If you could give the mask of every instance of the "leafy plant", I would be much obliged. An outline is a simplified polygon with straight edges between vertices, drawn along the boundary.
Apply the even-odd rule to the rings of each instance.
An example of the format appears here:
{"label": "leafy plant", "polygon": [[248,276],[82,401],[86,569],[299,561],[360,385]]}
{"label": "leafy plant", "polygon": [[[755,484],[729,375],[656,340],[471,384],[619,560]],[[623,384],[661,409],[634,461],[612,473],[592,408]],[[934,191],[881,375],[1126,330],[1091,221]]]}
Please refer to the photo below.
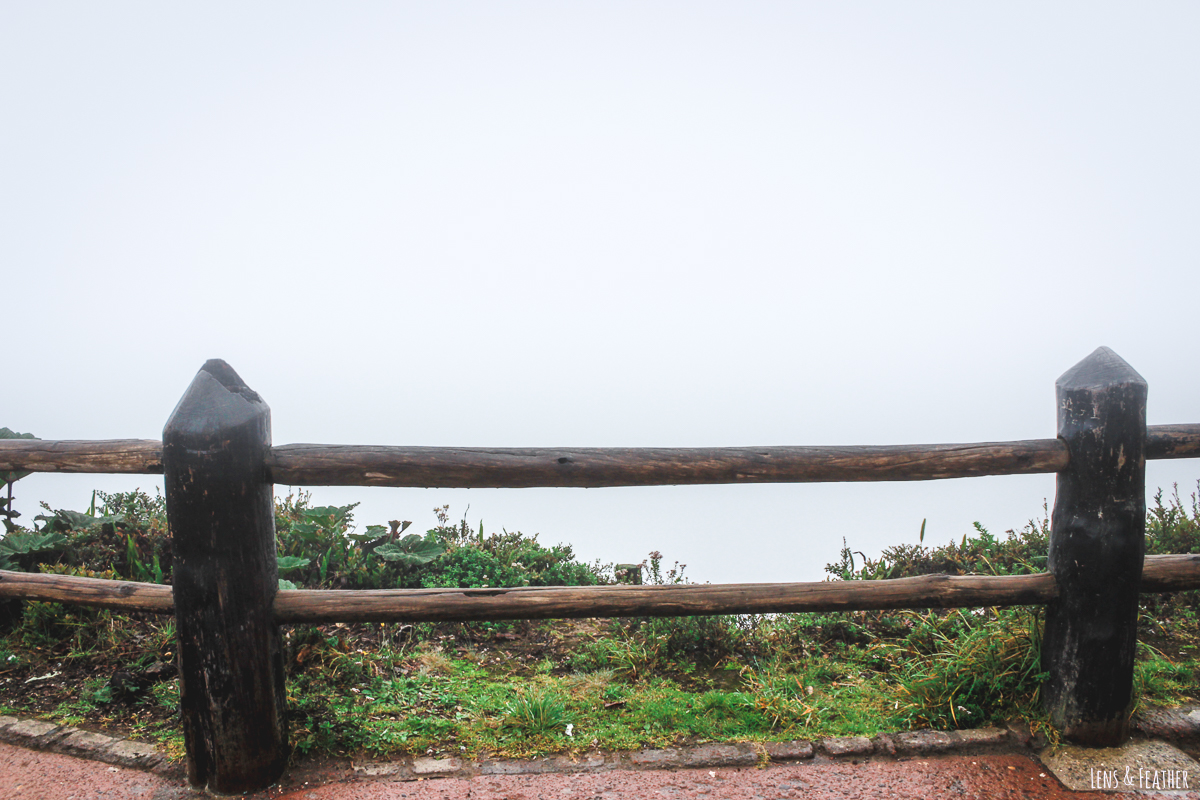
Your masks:
{"label": "leafy plant", "polygon": [[437,541],[415,534],[410,534],[397,541],[383,543],[374,549],[374,554],[390,562],[396,562],[405,567],[415,567],[425,565],[445,552],[445,547]]}
{"label": "leafy plant", "polygon": [[[3,519],[6,530],[10,532],[14,530],[13,519],[21,516],[13,507],[12,483],[30,474],[28,471],[0,471],[0,488],[6,489],[6,496],[0,507],[0,515]],[[38,439],[32,433],[18,433],[6,427],[0,427],[0,439]]]}
{"label": "leafy plant", "polygon": [[0,542],[0,569],[29,568],[32,559],[27,557],[61,550],[67,543],[67,538],[56,532],[45,533],[13,529]]}
{"label": "leafy plant", "polygon": [[[1049,511],[1044,506],[1041,520],[1030,520],[1021,530],[1009,530],[1003,540],[995,536],[979,522],[974,523],[974,535],[964,534],[959,542],[952,541],[944,546],[931,548],[924,545],[925,523],[921,526],[921,543],[896,545],[885,548],[878,559],[871,559],[859,551],[852,551],[844,540],[839,561],[825,566],[826,573],[842,580],[888,579],[936,573],[1005,575],[1037,573],[1045,570],[1049,539]],[[857,565],[854,558],[856,552],[861,558],[861,566]]]}
{"label": "leafy plant", "polygon": [[413,586],[417,570],[433,560],[445,550],[433,534],[399,536],[410,523],[393,520],[391,532],[379,525],[369,525],[363,533],[353,532],[353,511],[357,504],[342,506],[310,506],[310,493],[303,492],[276,501],[276,528],[280,570],[292,573],[292,579],[280,584],[285,588],[295,588],[296,584],[314,588],[372,589]]}
{"label": "leafy plant", "polygon": [[419,585],[427,587],[509,587],[567,585],[571,586],[592,585],[608,582],[604,567],[579,563],[575,560],[573,550],[569,545],[543,546],[537,541],[537,535],[530,536],[505,530],[484,536],[482,522],[477,534],[471,530],[464,519],[458,526],[439,525],[427,534],[445,546],[445,553],[430,563],[428,568],[420,577]]}

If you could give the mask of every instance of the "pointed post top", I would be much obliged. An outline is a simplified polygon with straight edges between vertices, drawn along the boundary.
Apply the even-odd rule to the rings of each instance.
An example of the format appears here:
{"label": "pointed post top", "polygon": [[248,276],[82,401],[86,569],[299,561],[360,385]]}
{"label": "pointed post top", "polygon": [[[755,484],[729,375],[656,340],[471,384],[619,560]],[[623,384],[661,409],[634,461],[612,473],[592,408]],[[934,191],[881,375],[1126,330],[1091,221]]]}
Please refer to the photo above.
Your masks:
{"label": "pointed post top", "polygon": [[216,380],[228,390],[242,395],[251,402],[261,402],[259,395],[251,389],[247,385],[230,365],[222,359],[208,359],[198,372],[206,373]]}
{"label": "pointed post top", "polygon": [[1121,384],[1137,384],[1146,385],[1145,379],[1121,357],[1108,347],[1101,346],[1058,378],[1056,385],[1057,389],[1069,391],[1092,389]]}
{"label": "pointed post top", "polygon": [[249,425],[262,425],[269,431],[269,409],[259,394],[247,386],[234,369],[221,359],[209,359],[200,369],[171,414],[164,429],[164,443],[176,435],[189,436],[196,435],[209,436],[219,429]]}

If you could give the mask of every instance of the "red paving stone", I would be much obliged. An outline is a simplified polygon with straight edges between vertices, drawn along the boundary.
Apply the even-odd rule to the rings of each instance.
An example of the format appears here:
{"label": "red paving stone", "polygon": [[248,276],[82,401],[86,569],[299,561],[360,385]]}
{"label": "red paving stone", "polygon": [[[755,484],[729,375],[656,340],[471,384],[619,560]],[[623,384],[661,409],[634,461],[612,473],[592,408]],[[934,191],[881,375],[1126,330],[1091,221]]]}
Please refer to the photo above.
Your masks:
{"label": "red paving stone", "polygon": [[[612,770],[603,772],[429,779],[416,781],[344,778],[344,773],[330,783],[321,783],[320,770],[301,770],[311,784],[274,789],[248,796],[246,800],[466,800],[662,800],[693,798],[732,800],[796,798],[892,798],[908,800],[960,799],[965,800],[1035,800],[1041,798],[1072,798],[1079,800],[1135,796],[1096,792],[1071,792],[1064,787],[1034,758],[1016,754],[966,755],[900,760],[875,759],[858,763],[818,761],[783,766],[678,770]],[[179,800],[202,797],[178,779],[71,757],[0,744],[0,800]],[[1193,792],[1158,795],[1200,799],[1200,794]]]}

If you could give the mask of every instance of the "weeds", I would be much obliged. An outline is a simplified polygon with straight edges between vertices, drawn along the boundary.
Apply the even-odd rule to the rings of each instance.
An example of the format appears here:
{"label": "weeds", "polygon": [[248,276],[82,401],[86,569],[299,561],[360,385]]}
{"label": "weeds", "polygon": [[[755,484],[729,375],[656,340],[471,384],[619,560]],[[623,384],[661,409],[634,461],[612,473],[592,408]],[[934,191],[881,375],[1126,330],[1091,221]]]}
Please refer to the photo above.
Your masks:
{"label": "weeds", "polygon": [[1042,715],[1038,701],[1039,688],[1045,677],[1041,670],[1041,622],[1031,609],[986,610],[981,614],[958,609],[941,617],[933,614],[914,615],[916,624],[905,643],[882,645],[893,649],[891,660],[901,665],[897,679],[905,699],[899,709],[912,724],[937,728],[975,727],[1017,716],[1040,719]]}
{"label": "weeds", "polygon": [[524,736],[537,736],[559,731],[566,731],[569,720],[566,703],[558,693],[544,688],[537,688],[530,691],[521,691],[506,705],[504,710],[507,724],[513,727]]}

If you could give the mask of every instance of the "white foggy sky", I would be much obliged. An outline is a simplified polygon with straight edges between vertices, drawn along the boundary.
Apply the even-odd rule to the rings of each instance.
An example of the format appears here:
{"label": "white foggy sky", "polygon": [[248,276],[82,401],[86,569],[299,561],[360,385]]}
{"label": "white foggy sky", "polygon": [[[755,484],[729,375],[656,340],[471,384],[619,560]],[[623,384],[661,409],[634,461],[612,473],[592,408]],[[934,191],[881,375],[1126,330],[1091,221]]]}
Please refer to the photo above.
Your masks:
{"label": "white foggy sky", "polygon": [[[684,446],[936,443],[1053,437],[1055,379],[1100,344],[1112,347],[1149,381],[1151,423],[1200,422],[1195,346],[1200,243],[1200,53],[1195,3],[638,3],[0,4],[0,242],[5,340],[2,425],[50,439],[155,438],[203,360],[224,357],[272,407],[275,442],[498,446]],[[961,537],[976,519],[996,532],[1021,525],[1053,499],[1053,475],[889,484],[506,490],[312,489],[317,503],[360,502],[360,524],[405,517],[423,531],[444,502],[471,520],[573,544],[583,558],[635,562],[657,548],[700,581],[819,580],[845,538],[868,554],[915,537],[928,517],[927,544]],[[86,508],[92,488],[154,488],[156,477],[37,476],[16,484],[17,506],[29,519],[42,499],[57,507]],[[1151,461],[1147,485],[1195,490],[1200,464]]]}

